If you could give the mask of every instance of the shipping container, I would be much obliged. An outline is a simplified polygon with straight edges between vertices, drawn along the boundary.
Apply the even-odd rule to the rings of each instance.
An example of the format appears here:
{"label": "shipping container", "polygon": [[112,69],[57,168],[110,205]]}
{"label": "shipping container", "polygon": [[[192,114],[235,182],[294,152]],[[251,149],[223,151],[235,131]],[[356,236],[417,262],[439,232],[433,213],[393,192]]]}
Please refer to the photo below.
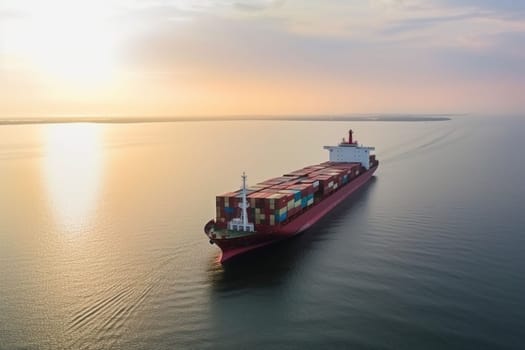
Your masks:
{"label": "shipping container", "polygon": [[283,214],[287,212],[287,207],[283,207],[285,208],[277,209],[276,210],[276,214],[282,215]]}
{"label": "shipping container", "polygon": [[[349,182],[360,173],[363,169],[359,163],[334,163],[326,162],[319,165],[311,166],[288,173],[283,176],[267,180],[247,188],[247,198],[249,206],[247,212],[249,220],[257,225],[269,227],[280,224],[301,212],[306,208],[311,206],[322,197],[330,194]],[[237,190],[216,197],[216,221],[220,227],[226,227],[226,223],[236,217],[240,217],[241,211],[239,205],[242,200],[242,190]]]}
{"label": "shipping container", "polygon": [[284,222],[287,218],[287,214],[285,211],[284,213],[277,215],[275,215],[275,222],[280,223]]}

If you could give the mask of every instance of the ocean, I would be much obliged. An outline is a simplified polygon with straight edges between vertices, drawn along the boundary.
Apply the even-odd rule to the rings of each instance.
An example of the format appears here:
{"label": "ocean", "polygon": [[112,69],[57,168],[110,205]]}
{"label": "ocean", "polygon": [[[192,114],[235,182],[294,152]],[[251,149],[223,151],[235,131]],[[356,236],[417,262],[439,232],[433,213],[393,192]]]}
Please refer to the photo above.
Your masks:
{"label": "ocean", "polygon": [[[521,152],[525,150],[525,118],[458,116],[446,121],[285,121],[245,120],[115,124],[79,123],[0,126],[0,349],[460,349],[523,349],[525,322],[525,165]],[[351,127],[360,143],[375,146],[380,165],[374,179],[305,233],[283,243],[254,253],[225,267],[218,263],[219,249],[209,244],[202,227],[215,213],[215,196],[240,187],[242,171],[246,171],[249,185],[328,159],[322,146],[338,143]]]}

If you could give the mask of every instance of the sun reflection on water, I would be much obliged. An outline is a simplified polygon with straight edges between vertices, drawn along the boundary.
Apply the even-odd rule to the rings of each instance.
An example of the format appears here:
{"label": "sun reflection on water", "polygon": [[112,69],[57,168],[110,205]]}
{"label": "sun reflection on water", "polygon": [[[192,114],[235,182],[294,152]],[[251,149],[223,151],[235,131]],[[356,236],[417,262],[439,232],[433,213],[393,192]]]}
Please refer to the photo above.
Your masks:
{"label": "sun reflection on water", "polygon": [[103,126],[95,124],[56,124],[46,126],[44,130],[45,149],[44,166],[45,180],[50,203],[57,223],[63,225],[67,231],[76,231],[88,224],[96,208],[96,203],[99,193],[103,163],[102,158],[102,138]]}

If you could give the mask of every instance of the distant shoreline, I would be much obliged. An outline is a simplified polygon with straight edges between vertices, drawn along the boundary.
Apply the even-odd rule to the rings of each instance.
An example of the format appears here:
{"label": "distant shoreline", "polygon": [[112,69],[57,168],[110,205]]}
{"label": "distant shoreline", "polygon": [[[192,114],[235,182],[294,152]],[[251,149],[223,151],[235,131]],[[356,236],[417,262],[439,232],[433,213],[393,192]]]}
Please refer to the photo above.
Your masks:
{"label": "distant shoreline", "polygon": [[17,125],[40,124],[80,123],[128,124],[133,123],[157,123],[180,122],[247,121],[328,121],[332,122],[336,121],[355,121],[378,122],[410,122],[449,121],[451,116],[460,116],[460,114],[455,114],[439,115],[422,115],[418,116],[412,115],[389,115],[345,116],[277,116],[258,116],[236,117],[231,116],[219,117],[54,117],[50,118],[18,119],[0,119],[0,125]]}

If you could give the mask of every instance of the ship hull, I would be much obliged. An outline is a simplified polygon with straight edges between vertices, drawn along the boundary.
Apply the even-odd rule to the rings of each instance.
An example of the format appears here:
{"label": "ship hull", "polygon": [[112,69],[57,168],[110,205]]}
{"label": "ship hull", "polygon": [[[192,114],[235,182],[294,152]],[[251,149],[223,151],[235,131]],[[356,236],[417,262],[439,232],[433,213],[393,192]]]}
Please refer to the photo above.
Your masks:
{"label": "ship hull", "polygon": [[311,207],[303,213],[285,225],[277,226],[272,232],[264,233],[256,233],[234,238],[223,238],[219,235],[212,235],[210,229],[212,226],[213,220],[206,225],[205,230],[206,234],[210,237],[210,242],[218,245],[221,249],[222,253],[220,257],[220,262],[223,263],[236,257],[246,253],[292,237],[306,230],[312,226],[331,211],[339,204],[369,181],[377,169],[378,165],[376,165],[318,203]]}

